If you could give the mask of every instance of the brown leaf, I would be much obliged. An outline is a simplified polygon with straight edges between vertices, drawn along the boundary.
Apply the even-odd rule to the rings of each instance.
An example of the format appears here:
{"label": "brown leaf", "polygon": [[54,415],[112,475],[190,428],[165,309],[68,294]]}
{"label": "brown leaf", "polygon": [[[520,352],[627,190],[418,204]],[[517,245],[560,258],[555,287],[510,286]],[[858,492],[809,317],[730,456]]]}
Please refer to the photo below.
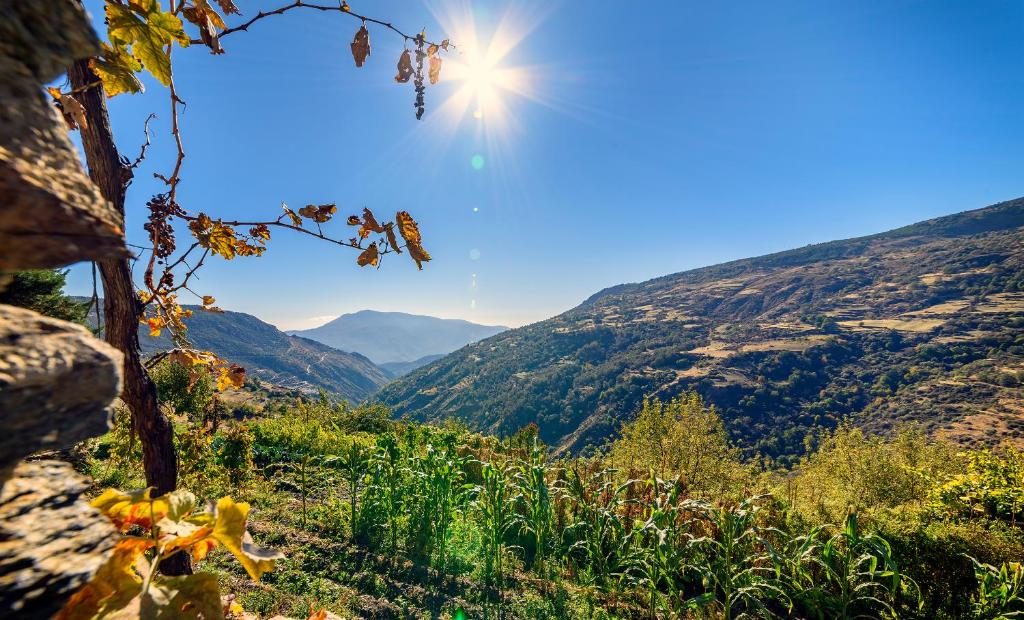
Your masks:
{"label": "brown leaf", "polygon": [[241,12],[236,6],[233,2],[233,0],[216,0],[217,3],[226,14],[237,14],[241,15]]}
{"label": "brown leaf", "polygon": [[307,205],[299,210],[299,215],[313,220],[319,223],[324,223],[330,220],[333,215],[337,210],[336,205],[332,204],[325,204],[321,205]]}
{"label": "brown leaf", "polygon": [[396,214],[396,219],[399,227],[399,231],[406,243],[406,247],[411,258],[416,262],[418,269],[422,270],[422,262],[430,261],[431,257],[427,251],[422,247],[420,233],[418,229],[418,225],[409,213],[405,211],[401,211]]}
{"label": "brown leaf", "polygon": [[352,226],[356,226],[361,225],[361,221],[358,216],[354,215],[349,216],[347,221],[348,225]]}
{"label": "brown leaf", "polygon": [[86,113],[84,108],[79,101],[69,94],[63,94],[60,98],[60,102],[65,119],[71,129],[81,128],[86,130],[88,126],[86,118]]}
{"label": "brown leaf", "polygon": [[448,49],[450,44],[448,39],[444,39],[441,43],[440,45],[443,50],[447,51]]}
{"label": "brown leaf", "polygon": [[364,238],[369,235],[370,232],[378,233],[383,233],[384,229],[376,220],[373,214],[368,208],[364,208],[362,221],[363,223],[360,232],[360,236]]}
{"label": "brown leaf", "polygon": [[351,44],[351,49],[354,60],[357,67],[362,67],[371,50],[368,31],[363,24],[356,34]]}
{"label": "brown leaf", "polygon": [[377,267],[379,260],[379,252],[375,241],[357,257],[357,264],[360,266],[372,265]]}
{"label": "brown leaf", "polygon": [[301,218],[284,203],[282,203],[282,207],[286,214],[290,219],[295,226],[300,227],[302,226],[302,222]]}
{"label": "brown leaf", "polygon": [[401,83],[407,83],[412,76],[414,72],[413,66],[409,50],[407,49],[403,51],[398,62],[397,67],[398,72],[395,78],[396,82]]}
{"label": "brown leaf", "polygon": [[431,84],[436,84],[438,81],[442,63],[442,59],[436,56],[431,56],[429,60],[429,79]]}
{"label": "brown leaf", "polygon": [[388,223],[385,227],[385,231],[389,245],[394,251],[398,253],[402,253],[402,250],[399,246],[394,230],[394,223]]}

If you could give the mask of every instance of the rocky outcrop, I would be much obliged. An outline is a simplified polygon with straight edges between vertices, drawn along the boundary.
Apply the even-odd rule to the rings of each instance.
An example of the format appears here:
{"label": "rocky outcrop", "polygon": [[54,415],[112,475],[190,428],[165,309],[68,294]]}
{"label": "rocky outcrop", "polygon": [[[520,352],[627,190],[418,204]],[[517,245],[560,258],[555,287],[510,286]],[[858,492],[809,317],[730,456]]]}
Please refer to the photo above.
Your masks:
{"label": "rocky outcrop", "polygon": [[0,9],[0,208],[0,271],[29,268],[55,267],[79,261],[126,255],[119,216],[83,171],[79,158],[69,139],[65,123],[43,93],[40,85],[56,78],[74,59],[90,56],[97,51],[96,38],[81,7],[71,1],[5,2]]}
{"label": "rocky outcrop", "polygon": [[[51,461],[18,462],[32,452],[66,446],[106,431],[109,406],[121,388],[121,355],[83,328],[18,308],[0,305],[0,618],[47,618],[60,609],[75,590],[89,580],[117,539],[116,530],[84,497],[88,482],[66,463]],[[80,3],[74,0],[0,2],[0,287],[4,271],[55,266],[127,255],[119,216],[87,176],[68,137],[67,127],[41,89],[75,60],[97,53],[97,38]]]}
{"label": "rocky outcrop", "polygon": [[121,353],[94,337],[83,327],[43,316],[25,309],[0,305],[0,430],[0,484],[3,469],[8,469],[21,459],[35,451],[62,448],[103,433],[108,427],[109,404],[120,392],[120,373]]}
{"label": "rocky outcrop", "polygon": [[67,597],[88,581],[112,548],[117,538],[110,522],[89,504],[83,495],[88,487],[87,480],[74,472],[69,464],[55,461],[28,461],[16,466],[13,477],[0,492],[0,617],[48,618],[60,609]]}

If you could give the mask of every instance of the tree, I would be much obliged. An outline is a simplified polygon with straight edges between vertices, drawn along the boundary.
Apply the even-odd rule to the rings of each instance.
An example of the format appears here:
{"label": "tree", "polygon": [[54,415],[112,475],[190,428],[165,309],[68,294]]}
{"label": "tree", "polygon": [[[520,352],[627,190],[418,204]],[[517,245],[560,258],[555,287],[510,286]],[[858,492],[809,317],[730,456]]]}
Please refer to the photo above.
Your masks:
{"label": "tree", "polygon": [[[119,153],[109,121],[105,98],[144,89],[136,74],[144,69],[168,89],[172,135],[177,153],[171,171],[152,174],[166,184],[166,192],[154,196],[146,203],[149,213],[145,228],[152,246],[138,262],[145,266],[141,287],[136,287],[128,259],[105,260],[98,264],[104,292],[104,338],[124,354],[124,387],[122,398],[131,411],[133,432],[141,439],[145,477],[155,494],[166,494],[177,486],[177,465],[171,424],[158,407],[158,394],[140,358],[137,326],[141,319],[155,335],[170,328],[179,355],[194,363],[206,363],[217,375],[217,385],[241,385],[245,372],[205,352],[192,352],[183,322],[191,314],[177,303],[178,294],[194,294],[206,310],[217,311],[213,296],[196,294],[189,286],[191,279],[211,254],[226,259],[262,255],[273,229],[286,229],[359,251],[357,265],[378,267],[384,254],[407,252],[419,267],[431,258],[422,245],[418,225],[408,212],[399,212],[394,221],[380,224],[369,209],[348,218],[348,224],[359,227],[356,235],[346,241],[325,235],[322,226],[338,212],[335,203],[312,204],[294,211],[285,206],[278,218],[252,222],[226,221],[176,202],[185,154],[177,113],[184,102],[174,84],[172,50],[202,43],[214,54],[226,53],[220,41],[227,35],[247,30],[259,20],[300,8],[339,13],[362,20],[351,46],[356,66],[362,66],[370,53],[368,24],[374,24],[400,35],[415,47],[415,64],[407,47],[398,61],[397,83],[415,82],[417,119],[424,113],[424,75],[436,84],[441,66],[441,52],[449,50],[449,42],[431,43],[424,32],[411,36],[387,22],[354,13],[345,1],[333,6],[295,2],[272,11],[263,12],[237,26],[228,29],[223,17],[241,13],[231,0],[216,0],[220,12],[207,0],[169,0],[166,12],[157,0],[103,0],[108,34],[97,57],[78,60],[68,70],[70,91],[47,89],[73,129],[79,128],[90,176],[103,194],[124,218],[126,191],[149,146],[147,120],[146,141],[134,161]],[[186,226],[191,241],[181,252],[176,245],[176,224]],[[185,33],[185,21],[199,33],[195,40]]]}
{"label": "tree", "polygon": [[609,456],[613,465],[624,471],[634,471],[644,475],[652,471],[662,479],[679,477],[692,494],[706,496],[729,487],[742,473],[738,451],[730,445],[724,425],[715,408],[706,406],[698,393],[691,392],[666,402],[655,399],[646,399],[637,417],[623,425],[620,438],[612,444]]}
{"label": "tree", "polygon": [[0,290],[0,303],[26,308],[47,316],[77,323],[83,323],[90,304],[76,301],[63,293],[67,270],[43,269],[23,271],[13,273],[7,288]]}

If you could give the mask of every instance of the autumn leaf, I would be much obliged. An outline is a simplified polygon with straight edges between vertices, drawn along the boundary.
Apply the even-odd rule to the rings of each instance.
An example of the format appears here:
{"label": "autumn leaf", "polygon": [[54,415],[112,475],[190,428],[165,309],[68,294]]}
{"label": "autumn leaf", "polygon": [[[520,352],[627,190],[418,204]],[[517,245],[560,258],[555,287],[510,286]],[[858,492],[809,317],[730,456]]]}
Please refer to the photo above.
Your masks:
{"label": "autumn leaf", "polygon": [[199,29],[201,38],[204,44],[211,49],[211,54],[223,54],[224,50],[220,44],[217,29],[225,29],[226,26],[221,16],[212,8],[207,0],[193,0],[193,5],[183,10],[182,15],[190,22],[196,25]]}
{"label": "autumn leaf", "polygon": [[347,224],[351,226],[356,226],[361,225],[361,221],[358,216],[354,215],[350,215],[347,220]]}
{"label": "autumn leaf", "polygon": [[397,65],[398,72],[395,77],[396,82],[401,83],[407,83],[412,76],[414,71],[409,49],[407,49],[402,52]]}
{"label": "autumn leaf", "polygon": [[379,262],[379,255],[376,242],[374,242],[359,255],[357,259],[357,264],[362,267],[363,266],[370,265],[377,266]]}
{"label": "autumn leaf", "polygon": [[245,369],[232,363],[230,366],[223,366],[219,368],[216,384],[216,390],[223,391],[232,388],[239,389],[243,387],[245,376]]}
{"label": "autumn leaf", "polygon": [[304,217],[311,219],[319,223],[324,223],[330,220],[333,214],[337,212],[337,207],[333,204],[324,204],[322,205],[307,205],[299,210],[299,214]]}
{"label": "autumn leaf", "polygon": [[364,23],[357,32],[350,46],[355,63],[357,67],[362,67],[367,57],[369,57],[371,49],[369,39],[369,34]]}
{"label": "autumn leaf", "polygon": [[262,574],[273,569],[274,561],[284,557],[282,553],[261,548],[255,545],[246,529],[246,521],[250,508],[249,504],[242,502],[236,503],[230,497],[220,498],[216,506],[216,518],[214,526],[213,537],[238,559],[251,577],[258,581]]}
{"label": "autumn leaf", "polygon": [[202,305],[205,306],[210,306],[214,304],[216,300],[213,296],[204,295],[203,297],[202,295]]}
{"label": "autumn leaf", "polygon": [[225,14],[241,14],[241,12],[233,2],[233,0],[215,0]]}
{"label": "autumn leaf", "polygon": [[397,240],[396,235],[394,231],[394,223],[388,223],[385,227],[385,231],[389,246],[393,250],[397,253],[402,253],[402,249],[401,249]]}
{"label": "autumn leaf", "polygon": [[302,226],[302,222],[301,218],[284,203],[282,203],[282,208],[295,226],[300,227]]}
{"label": "autumn leaf", "polygon": [[102,52],[100,57],[89,59],[90,67],[102,81],[107,97],[112,97],[126,92],[131,94],[144,92],[144,86],[135,73],[142,69],[142,64],[129,53],[124,45],[111,46],[104,42],[100,44]]}
{"label": "autumn leaf", "polygon": [[148,326],[150,331],[149,335],[152,337],[159,337],[161,334],[162,328],[166,326],[166,323],[162,317],[150,317],[140,322],[142,322]]}
{"label": "autumn leaf", "polygon": [[431,260],[431,257],[421,245],[421,238],[417,223],[407,211],[401,211],[396,214],[396,220],[399,227],[399,231],[405,242],[406,246],[411,258],[416,262],[418,269],[422,270],[422,263]]}
{"label": "autumn leaf", "polygon": [[205,244],[203,239],[199,239],[201,245],[210,249],[213,253],[218,254],[227,260],[231,260],[236,254],[236,239],[233,229],[218,222],[213,225],[205,239]]}
{"label": "autumn leaf", "polygon": [[151,489],[147,488],[131,492],[123,492],[113,489],[108,489],[90,503],[116,525],[119,529],[124,530],[136,525],[148,529],[155,523],[165,517],[171,509],[166,495],[151,499]]}
{"label": "autumn leaf", "polygon": [[140,596],[138,618],[165,618],[169,620],[203,620],[223,618],[223,612],[217,575],[213,573],[198,573],[192,575],[173,577],[165,577],[151,583],[149,590]]}
{"label": "autumn leaf", "polygon": [[81,104],[76,98],[69,94],[62,94],[59,99],[65,120],[68,122],[69,127],[73,130],[78,128],[87,129],[88,127],[85,108]]}
{"label": "autumn leaf", "polygon": [[110,40],[114,45],[130,46],[130,53],[159,81],[165,86],[169,84],[171,77],[171,68],[170,61],[163,48],[175,41],[182,47],[186,47],[191,43],[184,31],[181,20],[174,14],[160,10],[160,4],[154,0],[144,0],[125,4],[109,2],[104,5]]}
{"label": "autumn leaf", "polygon": [[270,240],[270,232],[268,226],[265,224],[258,224],[257,226],[250,228],[250,235],[255,238],[263,241]]}
{"label": "autumn leaf", "polygon": [[439,77],[442,64],[442,59],[436,56],[431,56],[429,60],[429,79],[431,84],[435,84],[439,81]]}
{"label": "autumn leaf", "polygon": [[62,609],[54,616],[54,620],[91,620],[98,617],[113,617],[118,611],[127,608],[141,591],[143,580],[135,569],[136,563],[144,552],[154,544],[151,540],[134,537],[124,537],[116,544],[111,554],[93,575],[90,581],[70,598]]}

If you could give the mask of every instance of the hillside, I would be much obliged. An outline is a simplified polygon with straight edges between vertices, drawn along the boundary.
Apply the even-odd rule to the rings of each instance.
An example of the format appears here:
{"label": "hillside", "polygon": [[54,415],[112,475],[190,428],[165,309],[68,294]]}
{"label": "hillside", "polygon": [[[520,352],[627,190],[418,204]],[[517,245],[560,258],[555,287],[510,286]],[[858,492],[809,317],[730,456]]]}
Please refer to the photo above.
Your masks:
{"label": "hillside", "polygon": [[[279,386],[307,391],[313,391],[321,387],[352,402],[363,401],[391,378],[385,372],[361,355],[341,351],[309,339],[288,335],[251,315],[237,312],[209,313],[190,305],[195,314],[187,321],[190,339],[196,347],[210,351],[244,367],[252,375]],[[150,337],[147,329],[140,328],[140,345],[144,353],[151,353],[173,347],[166,332],[157,338]]]}
{"label": "hillside", "polygon": [[[288,333],[312,339],[344,351],[357,351],[377,364],[417,362],[428,356],[446,354],[468,344],[507,330],[507,327],[482,325],[462,320],[440,318],[396,312],[381,312],[370,310],[365,310],[354,313],[345,314],[317,328]],[[411,370],[416,365],[402,366]]]}
{"label": "hillside", "polygon": [[463,348],[386,386],[377,397],[400,414],[427,421],[454,416],[488,432],[508,433],[535,421],[543,438],[563,451],[580,451],[602,442],[636,411],[644,396],[669,397],[694,388],[720,408],[733,439],[748,451],[790,460],[804,451],[816,428],[833,427],[843,418],[882,432],[904,422],[921,423],[932,432],[972,445],[1024,437],[1024,198],[986,208],[931,220],[876,235],[833,242],[688,271],[601,291],[574,309],[550,319],[501,334]]}

